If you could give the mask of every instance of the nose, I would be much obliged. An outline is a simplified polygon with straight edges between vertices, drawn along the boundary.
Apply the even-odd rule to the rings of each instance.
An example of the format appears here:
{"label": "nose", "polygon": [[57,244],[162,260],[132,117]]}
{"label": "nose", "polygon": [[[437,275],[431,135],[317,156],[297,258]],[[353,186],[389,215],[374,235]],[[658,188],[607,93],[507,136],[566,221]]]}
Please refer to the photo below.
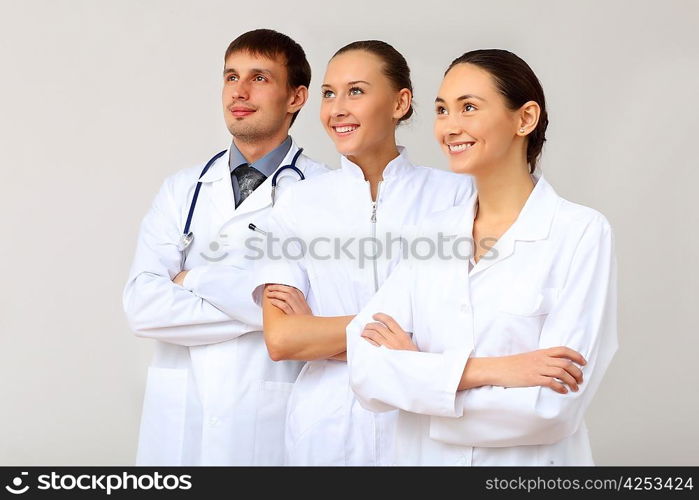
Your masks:
{"label": "nose", "polygon": [[449,114],[450,115],[435,118],[433,131],[436,140],[441,144],[450,139],[463,133],[464,131],[459,119],[453,115]]}
{"label": "nose", "polygon": [[231,96],[234,100],[247,100],[249,97],[249,87],[247,83],[243,81],[237,81],[232,85]]}
{"label": "nose", "polygon": [[348,114],[343,96],[339,96],[332,100],[330,108],[330,113],[333,118],[341,118],[347,116]]}
{"label": "nose", "polygon": [[457,114],[449,114],[444,122],[444,127],[443,131],[445,135],[457,135],[463,133],[463,128],[460,121],[456,115]]}

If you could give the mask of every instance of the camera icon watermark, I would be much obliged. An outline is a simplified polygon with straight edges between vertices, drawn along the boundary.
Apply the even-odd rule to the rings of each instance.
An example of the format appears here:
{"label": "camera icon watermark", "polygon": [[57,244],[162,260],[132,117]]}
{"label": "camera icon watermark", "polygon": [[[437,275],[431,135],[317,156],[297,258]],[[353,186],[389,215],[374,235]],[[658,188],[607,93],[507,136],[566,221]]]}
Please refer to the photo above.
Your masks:
{"label": "camera icon watermark", "polygon": [[28,491],[29,485],[22,486],[23,482],[23,476],[27,476],[29,472],[21,472],[20,476],[13,478],[11,485],[6,485],[5,488],[7,491],[13,494],[18,495],[22,494]]}

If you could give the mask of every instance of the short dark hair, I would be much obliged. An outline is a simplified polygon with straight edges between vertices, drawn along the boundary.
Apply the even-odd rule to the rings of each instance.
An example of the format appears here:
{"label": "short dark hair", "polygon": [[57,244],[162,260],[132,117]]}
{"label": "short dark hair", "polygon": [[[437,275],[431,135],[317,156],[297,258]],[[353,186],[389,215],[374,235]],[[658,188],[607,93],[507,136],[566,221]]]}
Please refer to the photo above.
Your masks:
{"label": "short dark hair", "polygon": [[[368,52],[378,57],[383,63],[383,73],[391,82],[395,90],[399,91],[405,88],[413,92],[410,69],[404,56],[388,43],[378,40],[365,40],[353,42],[339,49],[333,56],[333,58],[343,53],[355,50],[360,50]],[[411,103],[410,109],[398,120],[401,122],[410,118],[414,114],[414,109]]]}
{"label": "short dark hair", "polygon": [[[270,59],[282,58],[287,70],[287,84],[290,90],[302,86],[309,87],[311,79],[311,69],[305,53],[302,47],[288,36],[271,29],[256,29],[242,34],[230,43],[225,53],[224,64],[230,55],[237,52],[245,52]],[[300,110],[293,114],[291,124],[293,124]]]}
{"label": "short dark hair", "polygon": [[546,139],[545,134],[549,122],[547,113],[544,93],[541,83],[529,65],[514,53],[501,49],[481,49],[467,52],[453,61],[445,72],[445,76],[454,66],[464,63],[472,64],[486,71],[491,75],[500,94],[504,96],[508,106],[512,110],[518,109],[528,101],[534,101],[539,104],[541,111],[537,127],[527,136],[527,161],[530,167],[530,172],[534,171]]}

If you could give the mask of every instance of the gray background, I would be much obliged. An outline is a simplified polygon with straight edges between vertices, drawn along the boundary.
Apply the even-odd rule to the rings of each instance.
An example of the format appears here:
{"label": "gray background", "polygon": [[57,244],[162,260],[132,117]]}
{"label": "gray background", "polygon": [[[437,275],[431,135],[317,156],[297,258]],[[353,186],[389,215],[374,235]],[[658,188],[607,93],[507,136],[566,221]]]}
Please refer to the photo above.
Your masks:
{"label": "gray background", "polygon": [[697,277],[698,230],[696,149],[699,115],[699,8],[694,1],[491,1],[393,2],[195,1],[4,1],[0,2],[0,140],[2,239],[0,313],[0,464],[133,464],[146,370],[153,344],[131,335],[121,309],[121,293],[132,258],[139,223],[163,179],[174,171],[203,161],[230,143],[220,106],[222,58],[228,42],[247,29],[271,27],[289,34],[305,47],[314,71],[310,100],[291,132],[313,157],[337,167],[338,157],[318,122],[319,86],[328,57],[339,47],[356,39],[379,38],[396,45],[413,69],[417,115],[398,134],[416,162],[446,169],[446,163],[432,136],[432,102],[446,65],[467,49],[497,47],[511,49],[529,62],[542,81],[547,95],[551,123],[543,163],[545,174],[563,197],[600,209],[615,227],[620,277],[620,349],[587,416],[597,464],[699,464]]}

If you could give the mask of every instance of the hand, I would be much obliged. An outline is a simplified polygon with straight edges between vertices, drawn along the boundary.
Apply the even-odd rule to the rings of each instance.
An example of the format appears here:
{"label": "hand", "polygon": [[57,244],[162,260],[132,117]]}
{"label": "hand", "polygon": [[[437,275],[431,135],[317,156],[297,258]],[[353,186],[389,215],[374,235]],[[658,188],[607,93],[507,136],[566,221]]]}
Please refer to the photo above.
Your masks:
{"label": "hand", "polygon": [[265,288],[264,292],[270,303],[288,315],[313,315],[312,311],[308,305],[304,295],[301,291],[294,287],[284,285],[272,284],[267,284]]}
{"label": "hand", "polygon": [[188,272],[189,271],[181,271],[174,277],[172,281],[177,284],[181,286],[183,286],[184,280]]}
{"label": "hand", "polygon": [[568,387],[576,393],[579,389],[579,384],[583,384],[583,373],[577,365],[585,365],[586,361],[580,353],[566,347],[562,346],[497,358],[492,358],[496,364],[494,365],[496,385],[506,387],[524,387],[537,386],[548,387],[559,393],[564,394],[568,393]]}
{"label": "hand", "polygon": [[403,350],[418,351],[417,346],[413,343],[411,338],[390,315],[382,313],[378,313],[372,316],[378,322],[366,324],[361,336],[375,346],[385,346],[390,349]]}
{"label": "hand", "polygon": [[342,361],[346,362],[347,360],[347,355],[346,351],[341,353],[340,353],[330,357],[330,358],[327,359],[338,361]]}

